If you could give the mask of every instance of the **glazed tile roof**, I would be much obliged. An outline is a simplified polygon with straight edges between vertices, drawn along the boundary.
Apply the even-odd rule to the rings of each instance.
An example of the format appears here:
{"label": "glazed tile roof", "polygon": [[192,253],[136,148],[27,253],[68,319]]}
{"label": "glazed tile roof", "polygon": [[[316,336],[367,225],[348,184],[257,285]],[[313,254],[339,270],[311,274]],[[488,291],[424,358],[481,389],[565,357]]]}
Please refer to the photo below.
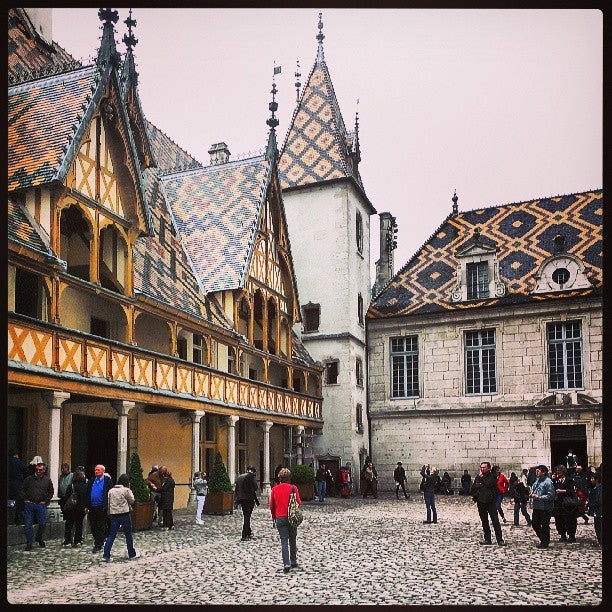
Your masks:
{"label": "glazed tile roof", "polygon": [[[594,190],[582,193],[540,199],[480,209],[449,216],[423,246],[372,301],[367,316],[372,319],[401,315],[411,315],[567,298],[602,292],[602,256],[603,190]],[[506,285],[506,296],[478,301],[452,303],[449,298],[456,281],[457,249],[466,245],[478,227],[484,241],[498,246],[497,257],[501,279]],[[535,275],[542,263],[554,253],[554,237],[558,234],[565,236],[565,251],[578,257],[586,265],[586,273],[595,288],[542,294],[531,294],[535,284]]]}
{"label": "glazed tile roof", "polygon": [[161,177],[164,190],[177,224],[205,293],[238,288],[243,285],[251,254],[252,244],[265,194],[265,181],[269,165],[264,155],[253,158],[205,167],[200,169]]}
{"label": "glazed tile roof", "polygon": [[74,135],[74,125],[78,125],[83,114],[83,108],[88,105],[95,82],[96,71],[94,67],[86,67],[78,70],[8,87],[8,190],[12,190],[38,186],[54,180],[59,170],[65,154],[65,149]]}
{"label": "glazed tile roof", "polygon": [[335,179],[352,177],[363,191],[363,185],[357,167],[350,158],[350,152],[355,135],[347,132],[339,107],[327,66],[324,59],[318,57],[314,65],[293,116],[291,124],[281,151],[279,166],[279,173],[282,189],[298,187]]}
{"label": "glazed tile roof", "polygon": [[49,44],[39,36],[24,10],[20,8],[10,8],[8,12],[8,80],[10,84],[32,79],[48,74],[75,69],[81,64],[56,43]]}
{"label": "glazed tile roof", "polygon": [[167,174],[189,168],[202,167],[202,164],[179,146],[163,132],[149,121],[146,121],[146,127],[156,164],[159,170],[160,174]]}
{"label": "glazed tile roof", "polygon": [[315,362],[304,346],[299,337],[292,330],[291,334],[292,344],[292,359],[295,360],[300,361],[306,364],[311,365],[315,363]]}
{"label": "glazed tile roof", "polygon": [[34,227],[34,222],[19,204],[9,197],[8,200],[8,216],[7,220],[8,240],[20,243],[49,255],[53,255],[48,246],[42,239],[40,235]]}

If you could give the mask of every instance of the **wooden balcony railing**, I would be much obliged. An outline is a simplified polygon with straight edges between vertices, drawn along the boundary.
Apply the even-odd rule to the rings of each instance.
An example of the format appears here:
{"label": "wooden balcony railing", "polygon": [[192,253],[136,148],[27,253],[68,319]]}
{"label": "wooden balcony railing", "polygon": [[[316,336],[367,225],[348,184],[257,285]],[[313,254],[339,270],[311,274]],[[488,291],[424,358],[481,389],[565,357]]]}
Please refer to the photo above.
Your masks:
{"label": "wooden balcony railing", "polygon": [[98,378],[130,384],[139,389],[146,388],[190,395],[195,398],[210,399],[233,405],[300,417],[320,419],[322,414],[321,399],[237,376],[114,341],[101,339],[78,331],[68,330],[59,326],[36,321],[17,315],[8,315],[8,360],[45,368],[58,372],[77,374],[93,379]]}

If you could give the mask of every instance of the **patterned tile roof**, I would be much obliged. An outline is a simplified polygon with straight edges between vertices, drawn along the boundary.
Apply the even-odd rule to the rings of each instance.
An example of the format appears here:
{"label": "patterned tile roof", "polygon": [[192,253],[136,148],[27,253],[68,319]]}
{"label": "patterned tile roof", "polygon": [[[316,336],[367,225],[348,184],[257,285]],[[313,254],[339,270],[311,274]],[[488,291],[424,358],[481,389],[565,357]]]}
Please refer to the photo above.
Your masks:
{"label": "patterned tile roof", "polygon": [[12,190],[38,186],[52,181],[56,176],[65,154],[65,148],[74,136],[74,126],[80,124],[84,106],[88,105],[94,85],[96,71],[94,67],[86,67],[78,70],[9,87],[8,94],[8,189]]}
{"label": "patterned tile roof", "polygon": [[[464,212],[447,218],[433,235],[372,301],[367,316],[372,319],[394,316],[430,313],[563,298],[599,293],[602,288],[602,256],[603,190],[594,190],[582,193],[539,199]],[[488,243],[496,245],[501,279],[506,285],[506,296],[477,301],[452,303],[450,299],[451,291],[456,283],[457,249],[465,246],[473,236],[475,228],[479,228],[481,235]],[[585,264],[587,275],[595,288],[540,294],[531,294],[535,284],[535,274],[543,262],[554,253],[554,237],[558,234],[565,236],[565,251],[578,257]]]}
{"label": "patterned tile roof", "polygon": [[242,287],[248,265],[260,211],[265,195],[265,181],[269,164],[264,155],[253,158],[205,167],[200,169],[161,177],[164,190],[203,289],[206,293]]}
{"label": "patterned tile roof", "polygon": [[167,174],[189,168],[202,167],[202,164],[180,147],[162,131],[150,122],[146,120],[146,127],[156,164],[159,170],[160,174]]}
{"label": "patterned tile roof", "polygon": [[19,204],[9,197],[8,200],[8,216],[7,220],[8,232],[8,240],[20,243],[49,255],[53,255],[47,244],[43,241],[40,235],[34,226],[35,223]]}
{"label": "patterned tile roof", "polygon": [[10,8],[8,12],[8,80],[10,84],[40,77],[47,74],[72,70],[81,64],[55,42],[49,44],[38,35],[24,9],[18,8]]}
{"label": "patterned tile roof", "polygon": [[300,361],[306,364],[311,365],[315,363],[315,362],[304,346],[302,342],[298,336],[292,330],[291,334],[292,344],[292,359],[295,360]]}
{"label": "patterned tile roof", "polygon": [[303,186],[330,180],[350,177],[354,178],[359,187],[363,190],[363,186],[359,172],[350,155],[355,134],[347,132],[339,107],[327,66],[324,59],[317,57],[292,119],[281,153],[279,165],[279,173],[282,189]]}

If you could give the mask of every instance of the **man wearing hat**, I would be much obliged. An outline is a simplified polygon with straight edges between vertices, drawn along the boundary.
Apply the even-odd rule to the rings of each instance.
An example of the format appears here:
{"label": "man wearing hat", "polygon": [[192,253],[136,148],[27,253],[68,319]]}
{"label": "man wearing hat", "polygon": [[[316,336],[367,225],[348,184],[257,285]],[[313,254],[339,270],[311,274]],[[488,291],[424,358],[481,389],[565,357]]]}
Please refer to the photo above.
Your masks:
{"label": "man wearing hat", "polygon": [[403,493],[405,498],[408,499],[408,496],[406,492],[405,485],[407,480],[405,470],[402,465],[402,461],[398,461],[397,466],[394,471],[394,479],[396,486],[395,490],[396,494],[396,498],[399,499],[399,490],[401,486]]}
{"label": "man wearing hat", "polygon": [[243,515],[243,524],[241,541],[248,541],[254,539],[251,529],[250,520],[255,505],[259,505],[257,494],[258,487],[255,474],[257,470],[253,466],[249,466],[244,474],[239,475],[235,484],[235,489],[236,503],[242,507]]}

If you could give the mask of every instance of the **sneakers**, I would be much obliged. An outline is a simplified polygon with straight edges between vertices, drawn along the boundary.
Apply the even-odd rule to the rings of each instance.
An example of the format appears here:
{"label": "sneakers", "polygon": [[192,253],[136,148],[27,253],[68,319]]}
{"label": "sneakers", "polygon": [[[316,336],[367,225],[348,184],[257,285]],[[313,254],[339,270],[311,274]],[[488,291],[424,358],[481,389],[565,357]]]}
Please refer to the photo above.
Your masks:
{"label": "sneakers", "polygon": [[128,559],[130,560],[142,557],[140,552],[136,552],[132,555],[128,555]]}
{"label": "sneakers", "polygon": [[492,541],[489,540],[485,540],[480,542],[480,545],[487,546],[492,545]]}
{"label": "sneakers", "polygon": [[201,520],[197,520],[196,518],[196,524],[201,525],[202,525],[205,523]]}
{"label": "sneakers", "polygon": [[107,557],[103,556],[102,559],[104,562],[108,562],[110,561],[110,557]]}

